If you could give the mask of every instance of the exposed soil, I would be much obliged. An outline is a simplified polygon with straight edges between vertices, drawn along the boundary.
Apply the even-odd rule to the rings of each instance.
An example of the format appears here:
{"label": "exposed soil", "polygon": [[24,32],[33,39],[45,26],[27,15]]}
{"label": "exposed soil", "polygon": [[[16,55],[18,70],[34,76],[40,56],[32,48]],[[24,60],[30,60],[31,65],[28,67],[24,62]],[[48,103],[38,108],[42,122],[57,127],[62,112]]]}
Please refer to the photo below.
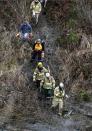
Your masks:
{"label": "exposed soil", "polygon": [[[71,112],[70,116],[62,117],[58,117],[57,112],[53,112],[50,108],[51,102],[46,101],[42,100],[42,101],[38,100],[38,95],[37,90],[32,81],[32,76],[36,65],[31,63],[30,62],[31,47],[27,54],[25,50],[23,56],[20,55],[20,46],[16,44],[17,41],[14,37],[15,32],[9,30],[4,26],[0,27],[1,36],[0,59],[1,63],[0,68],[1,72],[0,73],[0,86],[1,84],[0,93],[0,130],[7,131],[79,131],[91,131],[92,127],[92,102],[90,101],[88,102],[78,101],[76,95],[80,90],[80,88],[85,89],[90,92],[90,94],[92,82],[91,81],[92,73],[90,73],[91,69],[91,58],[92,52],[90,49],[86,50],[79,48],[80,50],[76,50],[72,52],[68,52],[67,49],[60,48],[56,45],[56,40],[58,36],[60,36],[61,32],[59,26],[53,26],[53,24],[49,23],[47,19],[47,15],[41,14],[38,25],[35,27],[33,27],[33,35],[34,33],[33,42],[37,38],[41,38],[46,40],[46,56],[44,64],[47,68],[48,64],[52,73],[56,80],[56,86],[61,79],[65,84],[66,91],[70,98],[65,100],[65,105],[64,110]],[[68,8],[68,1],[62,1],[62,6],[60,1],[53,4],[50,0],[47,5],[54,7],[54,4],[57,5],[55,10],[58,14],[56,16],[60,17],[68,16],[66,15]],[[63,10],[64,14],[60,14],[57,10],[59,4],[59,8]],[[12,64],[6,63],[11,59]],[[55,20],[59,19],[54,16]],[[5,47],[1,46],[5,43]],[[82,66],[82,58],[84,63]],[[12,61],[12,57],[13,59],[15,61]],[[54,15],[54,13],[52,14],[49,15]],[[89,90],[87,90],[88,86]],[[88,68],[88,70],[85,69]],[[2,21],[1,24],[2,26]]]}

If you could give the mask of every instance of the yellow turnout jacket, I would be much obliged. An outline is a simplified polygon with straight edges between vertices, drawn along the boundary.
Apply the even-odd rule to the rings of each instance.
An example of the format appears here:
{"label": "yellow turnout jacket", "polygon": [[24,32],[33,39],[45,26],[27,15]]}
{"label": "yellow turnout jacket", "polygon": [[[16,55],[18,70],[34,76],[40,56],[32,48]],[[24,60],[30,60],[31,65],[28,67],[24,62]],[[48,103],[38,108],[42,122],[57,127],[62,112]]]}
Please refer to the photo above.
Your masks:
{"label": "yellow turnout jacket", "polygon": [[41,3],[39,1],[36,5],[34,1],[33,1],[30,6],[30,10],[31,9],[36,13],[40,13],[42,8],[41,5]]}

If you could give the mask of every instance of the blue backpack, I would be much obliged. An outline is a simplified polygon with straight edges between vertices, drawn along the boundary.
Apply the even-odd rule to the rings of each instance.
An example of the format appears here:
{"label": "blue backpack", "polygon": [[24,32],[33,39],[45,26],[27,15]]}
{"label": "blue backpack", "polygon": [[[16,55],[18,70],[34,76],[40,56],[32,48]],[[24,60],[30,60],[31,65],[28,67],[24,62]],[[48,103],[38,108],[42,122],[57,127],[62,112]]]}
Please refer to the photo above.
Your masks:
{"label": "blue backpack", "polygon": [[24,34],[27,33],[31,33],[32,32],[32,28],[30,24],[26,22],[22,24],[21,23],[19,30],[20,32]]}

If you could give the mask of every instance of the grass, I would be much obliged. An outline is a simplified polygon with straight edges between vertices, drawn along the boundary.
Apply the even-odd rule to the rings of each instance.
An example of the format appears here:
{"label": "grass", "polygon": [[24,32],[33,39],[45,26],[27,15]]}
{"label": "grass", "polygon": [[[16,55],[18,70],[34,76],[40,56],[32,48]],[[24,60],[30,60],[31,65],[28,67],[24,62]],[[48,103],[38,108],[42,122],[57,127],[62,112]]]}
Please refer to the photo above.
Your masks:
{"label": "grass", "polygon": [[86,102],[90,101],[91,97],[90,96],[87,92],[88,91],[82,90],[81,90],[78,95],[78,99],[81,101],[88,101]]}
{"label": "grass", "polygon": [[76,20],[72,19],[71,17],[66,23],[67,27],[71,29],[76,29],[77,24]]}
{"label": "grass", "polygon": [[56,42],[57,46],[67,49],[71,48],[69,49],[71,49],[77,46],[79,39],[76,32],[75,32],[71,30],[70,32],[65,34],[65,36],[63,36],[63,35],[58,37],[56,40]]}

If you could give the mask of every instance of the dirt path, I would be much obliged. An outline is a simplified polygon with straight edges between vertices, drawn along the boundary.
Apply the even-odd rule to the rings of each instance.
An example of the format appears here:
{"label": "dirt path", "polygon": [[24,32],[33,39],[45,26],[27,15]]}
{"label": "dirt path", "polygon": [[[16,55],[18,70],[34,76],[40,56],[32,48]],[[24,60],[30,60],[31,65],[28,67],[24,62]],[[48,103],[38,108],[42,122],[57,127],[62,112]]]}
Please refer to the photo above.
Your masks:
{"label": "dirt path", "polygon": [[[29,129],[27,130],[38,131],[77,131],[83,128],[82,124],[83,125],[86,125],[87,120],[86,117],[85,117],[81,115],[81,116],[80,118],[80,113],[78,114],[77,112],[77,117],[76,119],[76,114],[75,112],[72,118],[71,116],[64,118],[60,117],[52,113],[48,106],[47,107],[45,106],[44,108],[44,102],[43,104],[44,100],[41,104],[39,101],[39,105],[41,109],[40,110],[39,114],[44,116],[45,118],[45,115],[48,122],[47,123],[41,122],[40,123],[38,122],[34,124],[29,124],[30,122],[30,119],[27,124],[25,121],[24,123],[26,129],[22,129],[25,130]],[[33,27],[34,36],[34,40],[40,37],[40,38],[45,39],[47,43],[46,44],[46,59],[44,63],[45,67],[46,66],[50,63],[51,64],[51,63],[50,58],[51,60],[53,56],[52,55],[54,51],[54,47],[55,41],[59,33],[59,32],[57,33],[56,29],[51,27],[52,26],[48,25],[46,17],[43,15],[42,15],[39,20],[39,21],[38,25],[34,28]],[[28,66],[30,65],[27,63],[25,63],[23,69],[24,71],[27,75],[30,80],[33,80],[31,79],[32,77],[33,72],[32,69],[32,65]],[[84,121],[80,121],[83,119],[84,117]],[[54,73],[53,70],[52,72]],[[31,85],[32,87],[32,82]],[[51,66],[53,65],[51,65],[49,65]],[[47,117],[48,116],[50,117]],[[23,126],[23,123],[22,124]]]}

